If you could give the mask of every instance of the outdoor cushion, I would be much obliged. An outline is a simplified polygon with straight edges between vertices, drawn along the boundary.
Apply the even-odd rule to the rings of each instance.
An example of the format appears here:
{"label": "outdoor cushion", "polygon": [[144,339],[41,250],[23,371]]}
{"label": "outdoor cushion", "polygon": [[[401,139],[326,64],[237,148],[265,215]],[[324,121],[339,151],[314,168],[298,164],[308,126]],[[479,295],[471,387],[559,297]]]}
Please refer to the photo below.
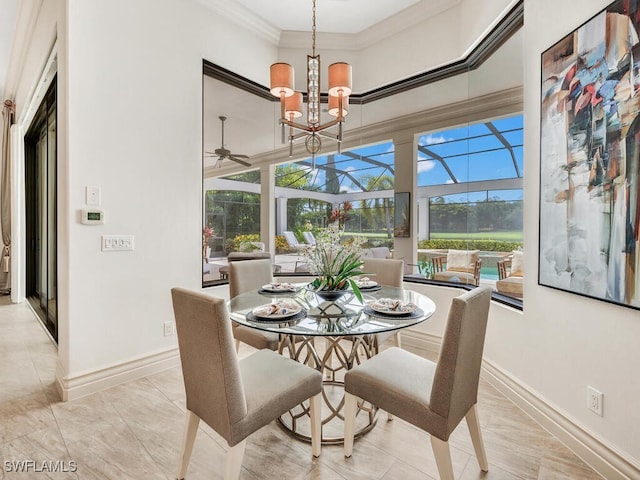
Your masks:
{"label": "outdoor cushion", "polygon": [[511,276],[501,280],[496,281],[496,287],[499,293],[521,298],[523,295],[523,277],[518,277]]}
{"label": "outdoor cushion", "polygon": [[464,272],[473,274],[475,269],[475,264],[479,256],[479,250],[459,250],[449,249],[447,255],[447,261],[446,270],[456,272]]}
{"label": "outdoor cushion", "polygon": [[519,277],[524,277],[523,251],[513,251],[512,254],[510,276]]}

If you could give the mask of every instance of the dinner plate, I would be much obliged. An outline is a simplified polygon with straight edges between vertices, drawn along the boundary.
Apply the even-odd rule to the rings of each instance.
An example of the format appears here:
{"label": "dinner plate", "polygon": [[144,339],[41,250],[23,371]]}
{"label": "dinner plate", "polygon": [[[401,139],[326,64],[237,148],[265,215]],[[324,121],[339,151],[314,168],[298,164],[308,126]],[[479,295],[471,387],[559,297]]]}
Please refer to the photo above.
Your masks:
{"label": "dinner plate", "polygon": [[303,309],[300,305],[294,302],[276,302],[255,307],[252,311],[252,313],[255,317],[267,319],[279,319],[291,317],[299,313]]}
{"label": "dinner plate", "polygon": [[262,285],[261,290],[268,292],[278,293],[291,292],[295,292],[297,289],[295,285],[290,283],[283,283],[273,282],[273,283]]}
{"label": "dinner plate", "polygon": [[416,304],[401,301],[401,300],[389,298],[383,298],[375,300],[367,302],[367,305],[376,312],[385,314],[386,315],[408,315],[414,313],[418,308]]}

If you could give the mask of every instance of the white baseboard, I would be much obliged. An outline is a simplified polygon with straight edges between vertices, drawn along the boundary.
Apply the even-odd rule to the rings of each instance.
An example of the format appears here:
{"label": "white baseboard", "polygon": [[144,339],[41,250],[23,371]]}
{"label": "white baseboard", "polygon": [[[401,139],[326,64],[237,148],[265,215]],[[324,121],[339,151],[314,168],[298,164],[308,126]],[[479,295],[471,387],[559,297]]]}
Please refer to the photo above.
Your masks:
{"label": "white baseboard", "polygon": [[[485,359],[483,363],[482,377],[544,428],[562,442],[581,459],[607,480],[640,480],[640,465],[633,460],[580,424],[569,415],[543,399],[540,394],[521,382],[493,363]],[[441,338],[437,336],[415,331],[402,331],[402,341],[404,346],[433,353],[439,351]]]}
{"label": "white baseboard", "polygon": [[62,377],[60,365],[58,365],[56,376],[56,386],[59,394],[63,401],[73,400],[133,380],[160,372],[180,365],[179,351],[177,347],[172,347],[167,349],[94,371],[69,377]]}

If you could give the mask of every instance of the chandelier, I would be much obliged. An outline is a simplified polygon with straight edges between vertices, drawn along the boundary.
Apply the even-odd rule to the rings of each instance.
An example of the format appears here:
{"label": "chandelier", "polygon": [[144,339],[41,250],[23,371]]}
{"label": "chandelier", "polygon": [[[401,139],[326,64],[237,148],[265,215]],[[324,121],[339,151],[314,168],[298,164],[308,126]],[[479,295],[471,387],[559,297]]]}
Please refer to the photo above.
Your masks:
{"label": "chandelier", "polygon": [[[270,68],[270,91],[272,95],[280,98],[280,123],[282,127],[282,143],[285,144],[285,128],[289,125],[289,156],[293,156],[293,146],[296,139],[305,138],[306,149],[312,156],[312,168],[315,168],[315,156],[322,148],[321,136],[337,141],[339,154],[341,150],[344,117],[348,114],[348,102],[351,91],[351,67],[348,63],[340,62],[331,64],[328,69],[328,113],[335,118],[323,124],[320,123],[320,56],[316,54],[316,0],[313,0],[312,13],[312,55],[307,55],[307,125],[293,121],[303,115],[302,107],[303,99],[302,93],[294,90],[294,70],[292,66],[286,63],[273,63]],[[337,134],[324,131],[337,125]]]}

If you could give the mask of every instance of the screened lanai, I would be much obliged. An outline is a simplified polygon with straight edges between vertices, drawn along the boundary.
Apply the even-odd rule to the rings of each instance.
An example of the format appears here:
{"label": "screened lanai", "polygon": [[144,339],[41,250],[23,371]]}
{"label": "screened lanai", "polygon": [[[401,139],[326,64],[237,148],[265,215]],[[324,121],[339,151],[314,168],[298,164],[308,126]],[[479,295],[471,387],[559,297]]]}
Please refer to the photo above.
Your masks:
{"label": "screened lanai", "polygon": [[[431,131],[416,135],[414,159],[416,164],[416,197],[412,203],[417,212],[418,255],[414,270],[419,270],[420,252],[439,251],[429,247],[428,241],[450,239],[479,238],[499,240],[506,239],[516,244],[522,241],[522,209],[523,133],[522,116],[517,114],[437,131]],[[297,261],[295,249],[281,239],[284,232],[293,232],[299,243],[304,243],[303,232],[316,232],[332,221],[340,221],[347,235],[355,235],[366,238],[366,246],[394,248],[395,188],[396,163],[394,141],[384,141],[360,147],[279,164],[274,169],[274,202],[277,240],[275,246],[277,254],[292,256],[291,261],[281,261],[285,270],[293,270]],[[261,171],[253,170],[216,178],[208,182],[205,205],[208,225],[218,234],[211,243],[212,258],[223,258],[231,251],[246,248],[247,242],[260,240]],[[485,277],[490,278],[497,276],[495,263],[486,262]]]}

